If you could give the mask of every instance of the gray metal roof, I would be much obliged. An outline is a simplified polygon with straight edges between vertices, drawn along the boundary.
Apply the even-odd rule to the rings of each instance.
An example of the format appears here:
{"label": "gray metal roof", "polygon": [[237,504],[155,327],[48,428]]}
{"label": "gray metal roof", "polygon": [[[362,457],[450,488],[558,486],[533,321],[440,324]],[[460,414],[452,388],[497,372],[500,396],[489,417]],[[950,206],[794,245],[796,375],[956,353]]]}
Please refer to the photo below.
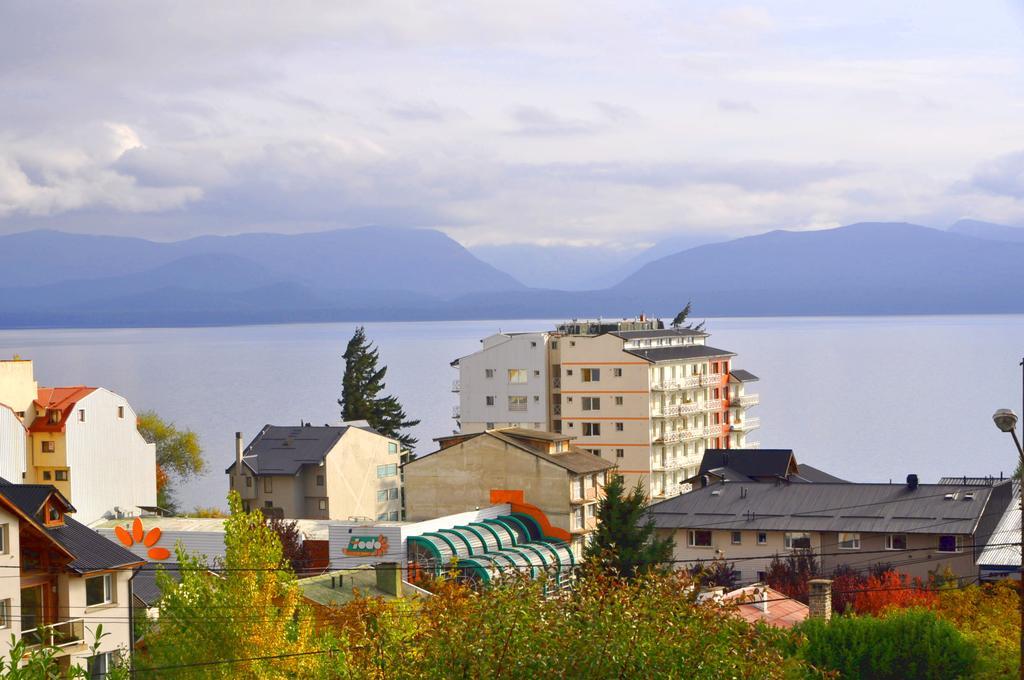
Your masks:
{"label": "gray metal roof", "polygon": [[940,478],[938,484],[945,484],[975,485],[982,486],[993,486],[1007,481],[1006,478],[991,476],[976,477],[966,476],[947,476]]}
{"label": "gray metal roof", "polygon": [[148,608],[156,605],[162,595],[161,591],[156,582],[156,575],[158,571],[163,570],[176,582],[180,582],[182,573],[173,565],[159,566],[155,563],[150,563],[140,569],[132,580],[132,595]]}
{"label": "gray metal roof", "polygon": [[687,345],[685,346],[658,347],[647,349],[624,349],[629,353],[651,362],[672,361],[716,357],[733,357],[736,353],[704,345]]}
{"label": "gray metal roof", "polygon": [[[266,425],[243,451],[243,463],[258,475],[268,475],[295,474],[305,465],[319,465],[351,426],[278,426]],[[229,474],[236,465],[233,461],[226,470]]]}
{"label": "gray metal roof", "polygon": [[[658,528],[707,528],[785,531],[926,533],[931,534],[973,534],[991,493],[989,488],[948,485],[920,485],[914,490],[903,484],[824,483],[794,484],[765,482],[715,484],[651,505],[650,511]],[[965,500],[966,494],[973,494],[973,499]]]}
{"label": "gray metal roof", "polygon": [[743,383],[750,382],[754,382],[760,380],[757,376],[746,370],[742,369],[735,369],[730,371],[730,379]]}
{"label": "gray metal roof", "polygon": [[682,337],[708,337],[708,333],[691,329],[670,329],[635,330],[633,331],[613,331],[608,334],[627,340],[647,338]]}
{"label": "gray metal roof", "polygon": [[807,482],[816,483],[848,483],[848,480],[842,479],[828,473],[818,468],[802,463],[798,463],[798,477]]}
{"label": "gray metal roof", "polygon": [[994,528],[986,539],[985,544],[977,559],[977,564],[984,567],[1013,566],[1021,566],[1021,529],[1022,521],[1020,504],[1021,494],[1019,481],[1014,481],[994,488],[991,504],[995,504],[997,500],[996,496],[1004,497],[1006,505],[999,516]]}

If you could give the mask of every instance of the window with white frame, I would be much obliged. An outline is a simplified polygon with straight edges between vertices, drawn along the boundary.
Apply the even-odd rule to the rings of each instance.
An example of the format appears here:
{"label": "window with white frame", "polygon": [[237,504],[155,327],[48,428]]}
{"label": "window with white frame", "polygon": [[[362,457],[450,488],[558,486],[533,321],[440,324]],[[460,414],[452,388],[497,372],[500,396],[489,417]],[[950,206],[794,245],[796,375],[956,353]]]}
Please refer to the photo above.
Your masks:
{"label": "window with white frame", "polygon": [[103,574],[98,576],[86,578],[85,582],[86,596],[86,606],[89,607],[113,603],[113,574]]}
{"label": "window with white frame", "polygon": [[600,381],[600,369],[594,368],[583,368],[581,371],[581,380],[584,382],[595,382]]}
{"label": "window with white frame", "polygon": [[388,477],[397,475],[397,464],[388,464],[384,465],[377,465],[377,477],[380,478]]}
{"label": "window with white frame", "polygon": [[319,499],[318,506],[319,510],[324,511],[326,511],[328,507],[328,503],[327,499]]}
{"label": "window with white frame", "polygon": [[573,513],[574,517],[574,528],[579,529],[583,529],[585,525],[584,512],[584,508],[576,508]]}
{"label": "window with white frame", "polygon": [[9,551],[9,524],[6,523],[0,526],[0,554],[7,554]]}
{"label": "window with white frame", "polygon": [[907,538],[906,534],[888,534],[885,538],[885,550],[894,550],[901,551],[907,549]]}
{"label": "window with white frame", "polygon": [[843,550],[860,550],[860,533],[848,533],[840,532],[838,535],[838,549]]}
{"label": "window with white frame", "polygon": [[508,369],[507,372],[509,384],[523,384],[527,383],[528,377],[528,371],[525,369]]}
{"label": "window with white frame", "polygon": [[938,552],[962,552],[963,548],[963,537],[959,535],[940,535],[938,541]]}
{"label": "window with white frame", "polygon": [[731,531],[731,545],[742,545],[742,531]]}
{"label": "window with white frame", "polygon": [[520,396],[510,395],[508,398],[508,410],[520,412],[526,411],[528,407],[528,398],[525,396]]}
{"label": "window with white frame", "polygon": [[789,550],[806,549],[811,549],[811,537],[809,532],[784,532],[784,547]]}
{"label": "window with white frame", "polygon": [[601,432],[600,423],[582,422],[583,432],[583,436],[600,436]]}
{"label": "window with white frame", "polygon": [[11,624],[11,598],[0,600],[0,629],[5,628],[9,628]]}
{"label": "window with white frame", "polygon": [[388,520],[391,521],[397,521],[400,519],[399,516],[399,511],[392,511],[388,513]]}
{"label": "window with white frame", "polygon": [[104,652],[87,658],[86,663],[86,667],[89,674],[89,678],[107,678],[113,668],[114,662],[114,652]]}
{"label": "window with white frame", "polygon": [[582,410],[586,411],[599,410],[600,408],[600,397],[583,397],[581,401],[582,401]]}
{"label": "window with white frame", "polygon": [[691,547],[712,547],[712,531],[708,530],[688,530],[688,545]]}
{"label": "window with white frame", "polygon": [[767,532],[757,532],[757,545],[766,545],[768,541]]}

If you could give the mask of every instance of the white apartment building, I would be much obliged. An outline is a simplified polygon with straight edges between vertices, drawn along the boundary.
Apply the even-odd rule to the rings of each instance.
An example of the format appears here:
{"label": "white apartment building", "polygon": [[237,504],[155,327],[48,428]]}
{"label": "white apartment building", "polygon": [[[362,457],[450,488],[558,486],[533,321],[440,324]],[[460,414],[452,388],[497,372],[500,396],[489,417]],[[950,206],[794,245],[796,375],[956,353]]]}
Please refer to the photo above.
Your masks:
{"label": "white apartment building", "polygon": [[11,482],[51,484],[75,505],[78,519],[86,524],[108,517],[139,514],[139,507],[156,506],[156,469],[155,446],[144,439],[138,431],[136,414],[125,398],[104,388],[82,386],[60,387],[38,387],[30,359],[0,360],[0,476]]}
{"label": "white apartment building", "polygon": [[[550,332],[502,336],[531,338],[517,353],[503,348],[504,342],[485,342],[481,351],[453,362],[459,369],[459,413],[473,417],[457,419],[461,432],[475,432],[495,426],[537,427],[537,414],[510,410],[508,406],[521,404],[509,396],[527,395],[529,404],[548,402],[546,429],[576,437],[576,445],[615,463],[628,484],[642,483],[654,500],[674,496],[686,490],[683,481],[696,474],[705,448],[758,448],[747,436],[761,424],[746,412],[759,401],[758,395],[746,392],[748,384],[758,379],[751,373],[733,368],[734,353],[707,345],[708,333],[685,329],[666,329],[661,321],[641,318],[618,321],[571,321]],[[525,384],[511,383],[525,372],[528,379]],[[543,367],[538,362],[541,346],[546,357]],[[530,384],[548,375],[544,384]]]}

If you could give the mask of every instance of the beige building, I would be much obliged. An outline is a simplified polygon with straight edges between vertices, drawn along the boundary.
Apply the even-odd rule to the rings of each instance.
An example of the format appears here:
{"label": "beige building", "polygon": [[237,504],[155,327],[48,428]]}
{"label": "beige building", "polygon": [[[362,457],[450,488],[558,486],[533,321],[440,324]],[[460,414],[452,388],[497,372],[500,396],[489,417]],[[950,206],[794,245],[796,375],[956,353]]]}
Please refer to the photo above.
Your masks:
{"label": "beige building", "polygon": [[[58,665],[65,670],[72,664],[87,668],[96,677],[102,677],[110,668],[115,656],[128,654],[132,643],[129,613],[131,576],[144,562],[130,552],[73,519],[70,515],[75,509],[54,486],[0,484],[0,564],[6,572],[0,582],[0,655],[8,657],[12,638],[23,641],[29,649],[46,643],[55,646]],[[101,625],[103,637],[97,640]]]}
{"label": "beige building", "polygon": [[455,414],[460,432],[475,432],[506,424],[533,429],[542,418],[536,407],[547,405],[546,429],[575,437],[577,445],[615,464],[629,485],[641,482],[654,500],[681,494],[686,479],[695,476],[705,449],[759,448],[748,436],[761,422],[747,412],[760,401],[758,395],[746,391],[757,376],[733,367],[734,353],[707,345],[708,333],[686,329],[666,329],[661,321],[642,318],[619,321],[571,321],[548,333],[499,334],[484,340],[480,351],[452,362],[461,372],[455,387],[460,401]]}
{"label": "beige building", "polygon": [[438,438],[439,450],[411,461],[404,466],[407,519],[418,521],[489,506],[500,492],[520,491],[525,501],[541,510],[556,529],[569,533],[573,552],[578,556],[597,524],[597,503],[614,463],[582,451],[571,444],[572,436],[518,428],[510,428]]}
{"label": "beige building", "polygon": [[401,448],[398,441],[379,434],[363,421],[339,426],[314,427],[309,425],[290,427],[266,425],[254,439],[243,449],[241,432],[236,434],[236,460],[227,470],[230,487],[238,491],[247,510],[261,508],[291,519],[377,520],[392,521],[402,520]]}

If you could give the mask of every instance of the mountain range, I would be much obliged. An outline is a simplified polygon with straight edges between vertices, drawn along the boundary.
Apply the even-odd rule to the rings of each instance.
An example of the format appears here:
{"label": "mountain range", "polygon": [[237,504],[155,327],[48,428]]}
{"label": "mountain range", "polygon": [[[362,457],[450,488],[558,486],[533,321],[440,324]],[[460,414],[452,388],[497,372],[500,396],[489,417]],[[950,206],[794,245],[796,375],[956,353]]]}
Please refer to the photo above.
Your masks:
{"label": "mountain range", "polygon": [[[475,254],[437,230],[390,227],[369,227],[292,235],[252,234],[201,237],[167,244],[134,238],[37,231],[0,236],[0,327],[181,326],[357,320],[401,320],[621,316],[639,313],[669,317],[691,299],[701,316],[986,313],[1023,312],[1024,229],[962,219],[946,231],[905,223],[862,223],[818,231],[778,231],[672,251],[671,241],[617,258],[607,250],[588,256],[587,249],[542,251],[540,246],[496,248]],[[509,260],[534,264],[528,287],[500,267]],[[561,278],[543,275],[556,268]]]}

